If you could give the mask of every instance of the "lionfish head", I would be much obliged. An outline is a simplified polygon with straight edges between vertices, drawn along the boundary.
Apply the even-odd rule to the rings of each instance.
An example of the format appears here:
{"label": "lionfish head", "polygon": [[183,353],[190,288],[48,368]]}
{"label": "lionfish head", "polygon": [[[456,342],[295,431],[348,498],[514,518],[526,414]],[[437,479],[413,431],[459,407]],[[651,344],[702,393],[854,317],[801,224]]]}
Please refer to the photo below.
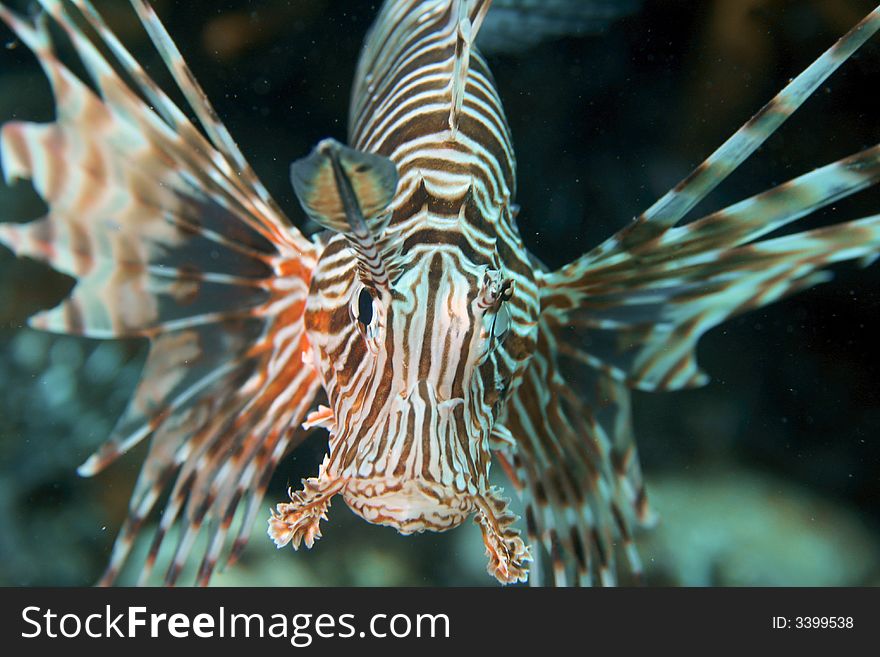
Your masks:
{"label": "lionfish head", "polygon": [[[389,160],[351,150],[332,142],[323,142],[310,157],[293,165],[293,183],[309,215],[337,233],[328,241],[313,274],[305,319],[312,361],[322,377],[329,404],[311,415],[308,423],[325,426],[330,432],[329,450],[316,477],[304,481],[304,490],[291,493],[291,503],[279,504],[270,522],[270,533],[278,544],[311,542],[320,535],[317,525],[326,512],[330,497],[339,493],[354,512],[372,523],[392,526],[403,534],[451,529],[476,513],[490,556],[490,571],[503,581],[525,580],[529,551],[512,525],[515,520],[499,490],[489,485],[490,441],[500,440],[497,423],[518,359],[509,354],[522,348],[524,328],[511,320],[510,301],[517,291],[496,262],[472,263],[455,247],[419,244],[404,250],[399,234],[388,228],[388,206],[397,181]],[[322,187],[320,212],[315,211],[315,188]],[[340,207],[331,207],[334,190]]]}

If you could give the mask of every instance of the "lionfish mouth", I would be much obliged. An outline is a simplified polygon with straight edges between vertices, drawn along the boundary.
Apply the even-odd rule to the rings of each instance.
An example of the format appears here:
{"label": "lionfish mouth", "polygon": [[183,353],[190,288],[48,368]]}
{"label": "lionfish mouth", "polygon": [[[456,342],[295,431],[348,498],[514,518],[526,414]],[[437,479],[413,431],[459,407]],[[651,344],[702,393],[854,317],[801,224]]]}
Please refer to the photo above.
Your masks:
{"label": "lionfish mouth", "polygon": [[377,478],[349,479],[342,491],[343,498],[351,510],[368,522],[392,527],[404,534],[419,533],[425,531],[445,531],[459,525],[478,508],[473,494],[422,479],[397,479]]}
{"label": "lionfish mouth", "polygon": [[[441,400],[434,386],[422,379],[396,400],[400,430],[390,434],[384,446],[385,458],[377,458],[372,451],[359,449],[364,444],[344,434],[337,434],[333,411],[323,406],[310,415],[304,426],[323,426],[331,432],[331,448],[315,477],[303,480],[303,490],[289,491],[290,501],[277,504],[269,521],[268,533],[279,548],[291,544],[296,550],[303,541],[309,549],[321,535],[319,524],[326,516],[332,497],[339,494],[354,513],[370,523],[392,527],[404,535],[428,531],[442,532],[456,527],[473,515],[481,528],[489,559],[488,571],[503,583],[526,581],[530,553],[514,524],[517,518],[508,508],[509,501],[501,496],[501,489],[488,486],[483,478],[465,476],[460,472],[443,477],[444,465],[441,461],[460,447],[459,441],[450,438],[455,432],[454,413],[460,412],[463,400]],[[413,431],[426,425],[437,427],[428,443],[436,448],[422,447],[424,436]],[[458,451],[453,460],[465,463],[474,457]],[[407,446],[415,444],[419,447],[411,453]],[[400,458],[405,453],[411,454],[412,458]],[[475,466],[471,470],[479,473],[481,468]]]}
{"label": "lionfish mouth", "polygon": [[474,513],[476,523],[480,526],[489,562],[486,570],[503,583],[525,582],[528,576],[528,564],[532,559],[529,549],[514,526],[517,516],[508,509],[509,501],[501,496],[501,490],[495,486],[481,492],[462,491],[420,479],[394,479],[385,477],[340,479],[329,482],[320,478],[305,479],[303,491],[290,491],[290,502],[277,504],[269,520],[268,533],[279,549],[289,543],[297,550],[302,542],[310,549],[321,535],[319,522],[326,518],[332,497],[340,493],[351,510],[370,523],[389,526],[404,534],[453,529]]}

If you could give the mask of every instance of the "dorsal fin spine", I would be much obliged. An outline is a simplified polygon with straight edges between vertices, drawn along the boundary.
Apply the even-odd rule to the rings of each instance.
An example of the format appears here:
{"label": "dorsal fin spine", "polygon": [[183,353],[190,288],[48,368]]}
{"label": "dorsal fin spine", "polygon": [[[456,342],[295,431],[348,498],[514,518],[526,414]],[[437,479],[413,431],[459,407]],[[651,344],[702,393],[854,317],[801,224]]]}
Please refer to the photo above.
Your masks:
{"label": "dorsal fin spine", "polygon": [[457,4],[455,53],[451,83],[451,93],[452,101],[450,109],[449,125],[454,140],[457,133],[463,102],[468,73],[472,35],[471,22],[468,12],[468,0],[459,0]]}

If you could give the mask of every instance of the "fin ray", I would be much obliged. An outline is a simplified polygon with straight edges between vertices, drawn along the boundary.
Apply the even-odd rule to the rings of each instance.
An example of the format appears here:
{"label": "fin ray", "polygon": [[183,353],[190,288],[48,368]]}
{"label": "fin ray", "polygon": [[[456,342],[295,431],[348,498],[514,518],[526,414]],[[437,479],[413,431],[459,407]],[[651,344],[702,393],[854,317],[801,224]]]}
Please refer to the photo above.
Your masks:
{"label": "fin ray", "polygon": [[877,7],[794,79],[756,114],[727,140],[687,177],[640,215],[625,229],[595,249],[591,254],[596,259],[617,253],[628,245],[643,242],[675,225],[763,143],[837,68],[880,29],[880,7]]}
{"label": "fin ray", "polygon": [[[29,179],[50,208],[46,218],[26,224],[0,224],[0,239],[20,255],[30,255],[78,279],[72,293],[56,308],[32,317],[32,325],[47,329],[106,338],[142,335],[150,339],[150,350],[138,386],[109,439],[79,470],[82,475],[93,475],[142,440],[150,439],[150,448],[130,502],[129,516],[117,538],[102,584],[114,583],[167,485],[173,488],[142,574],[150,574],[165,536],[176,525],[181,527],[180,543],[166,576],[171,583],[184,568],[201,533],[209,534],[206,558],[215,559],[225,540],[227,528],[241,501],[252,516],[279,458],[300,438],[299,428],[320,386],[315,371],[301,361],[307,347],[302,314],[317,250],[281,213],[232,141],[146,1],[132,0],[146,28],[200,121],[207,139],[157,86],[117,40],[88,0],[39,0],[44,12],[34,25],[0,4],[0,17],[32,49],[52,86],[57,116],[48,124],[9,122],[0,131],[0,155],[6,180]],[[72,73],[54,53],[47,25],[51,19],[65,30],[95,89]],[[238,536],[232,550],[241,550],[246,537]],[[206,584],[209,573],[201,572],[200,583]]]}

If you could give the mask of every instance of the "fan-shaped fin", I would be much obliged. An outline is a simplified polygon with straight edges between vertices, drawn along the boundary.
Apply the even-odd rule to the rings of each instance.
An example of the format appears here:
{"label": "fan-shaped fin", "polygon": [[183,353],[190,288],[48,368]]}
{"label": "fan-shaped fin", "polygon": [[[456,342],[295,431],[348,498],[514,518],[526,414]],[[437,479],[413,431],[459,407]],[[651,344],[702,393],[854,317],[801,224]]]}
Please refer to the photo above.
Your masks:
{"label": "fan-shaped fin", "polygon": [[[150,351],[136,391],[110,439],[79,469],[83,475],[94,474],[143,439],[151,438],[150,448],[102,583],[113,583],[166,486],[177,477],[154,544],[157,548],[175,523],[182,525],[181,541],[165,577],[172,584],[189,561],[196,536],[205,530],[210,539],[197,576],[204,585],[217,564],[239,504],[245,508],[229,554],[238,555],[247,539],[258,504],[279,459],[303,434],[298,429],[319,386],[314,371],[303,363],[302,353],[308,349],[302,320],[311,272],[315,264],[316,250],[281,214],[232,141],[148,5],[140,0],[133,2],[156,45],[201,122],[207,138],[153,82],[109,30],[88,0],[39,0],[45,12],[32,24],[0,3],[0,16],[34,52],[51,84],[56,104],[56,120],[44,125],[11,121],[0,130],[0,153],[5,180],[29,179],[50,208],[46,218],[27,224],[0,224],[0,239],[19,254],[34,257],[77,279],[74,289],[58,307],[31,318],[35,327],[102,338],[137,336],[150,338]],[[54,53],[48,27],[50,17],[66,32],[96,91],[77,78]]]}

